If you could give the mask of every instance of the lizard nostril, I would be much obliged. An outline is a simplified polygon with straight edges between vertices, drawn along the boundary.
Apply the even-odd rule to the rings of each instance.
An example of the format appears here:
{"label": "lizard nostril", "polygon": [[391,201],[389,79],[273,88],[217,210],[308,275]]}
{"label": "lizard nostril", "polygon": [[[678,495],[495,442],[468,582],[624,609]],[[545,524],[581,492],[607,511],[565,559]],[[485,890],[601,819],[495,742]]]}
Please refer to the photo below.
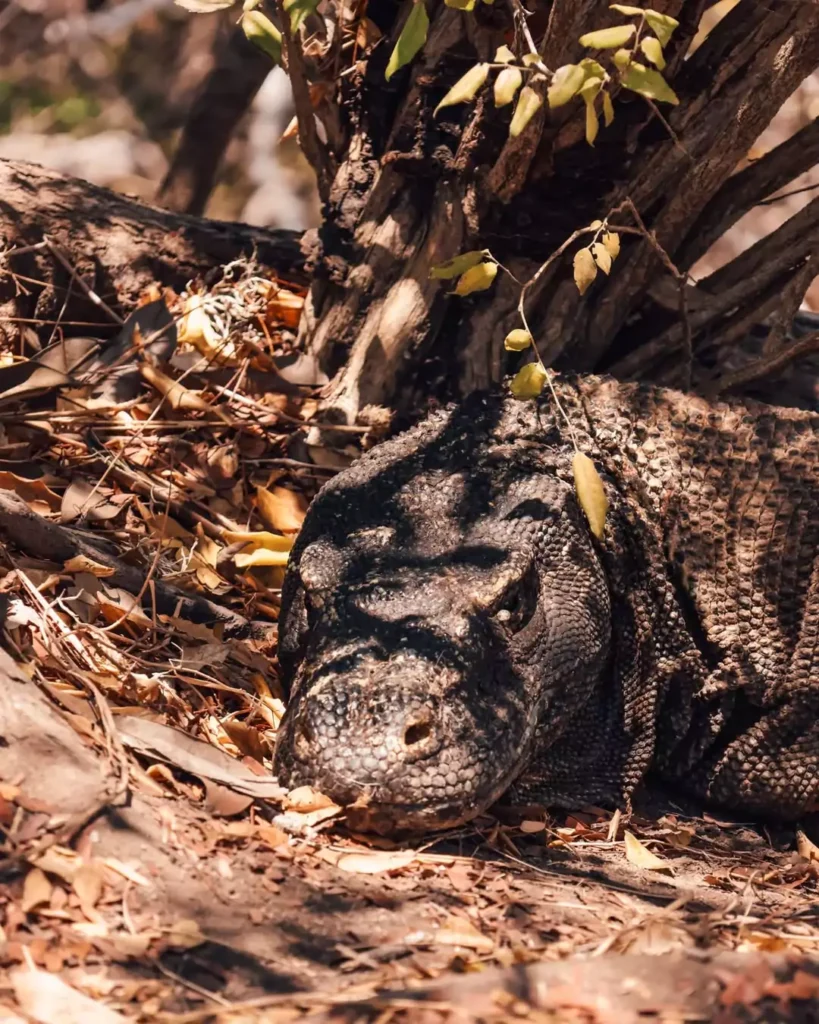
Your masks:
{"label": "lizard nostril", "polygon": [[431,724],[427,721],[421,721],[410,724],[407,728],[404,734],[404,744],[408,747],[418,744],[427,739],[431,734]]}

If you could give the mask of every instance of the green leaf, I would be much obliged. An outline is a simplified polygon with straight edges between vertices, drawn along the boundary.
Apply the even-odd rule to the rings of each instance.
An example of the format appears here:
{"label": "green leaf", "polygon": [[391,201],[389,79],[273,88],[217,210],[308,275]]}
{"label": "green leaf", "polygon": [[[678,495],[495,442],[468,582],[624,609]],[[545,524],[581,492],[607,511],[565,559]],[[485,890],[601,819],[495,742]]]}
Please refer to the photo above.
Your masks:
{"label": "green leaf", "polygon": [[511,381],[510,388],[512,394],[515,398],[522,399],[536,398],[540,395],[547,380],[547,370],[538,362],[533,362],[522,367]]}
{"label": "green leaf", "polygon": [[519,352],[524,350],[532,345],[533,339],[531,333],[527,330],[521,328],[510,331],[507,335],[504,341],[505,350]]}
{"label": "green leaf", "polygon": [[606,246],[602,242],[592,243],[591,249],[593,256],[597,265],[602,272],[608,276],[610,272],[612,264],[612,258]]}
{"label": "green leaf", "polygon": [[486,81],[491,66],[487,63],[480,63],[471,68],[454,84],[435,108],[434,115],[436,115],[441,108],[473,100],[480,89]]}
{"label": "green leaf", "polygon": [[647,22],[656,35],[663,46],[667,45],[674,31],[679,25],[679,21],[672,17],[666,14],[662,14],[651,9],[646,9],[644,13]]}
{"label": "green leaf", "polygon": [[624,72],[621,79],[623,86],[650,99],[675,105],[679,105],[679,99],[658,71],[648,68],[637,62],[632,62]]}
{"label": "green leaf", "polygon": [[589,248],[583,248],[576,253],[573,260],[573,271],[575,283],[581,296],[586,292],[597,276],[597,268],[592,254]]}
{"label": "green leaf", "polygon": [[512,138],[518,137],[524,130],[532,118],[543,104],[543,96],[530,86],[522,87],[510,125],[509,134]]}
{"label": "green leaf", "polygon": [[659,40],[652,36],[647,36],[640,40],[640,48],[647,59],[661,71],[665,68],[666,64],[663,53],[662,46]]}
{"label": "green leaf", "polygon": [[481,262],[489,255],[489,251],[485,249],[469,251],[454,257],[442,263],[434,265],[429,269],[429,279],[448,279],[459,277],[467,271]]}
{"label": "green leaf", "polygon": [[644,12],[643,8],[618,4],[610,4],[609,7],[627,16],[636,16],[634,15],[642,16]]}
{"label": "green leaf", "polygon": [[602,540],[608,506],[608,502],[601,478],[592,460],[582,452],[576,452],[573,458],[572,467],[577,497],[590,526],[591,531],[595,537]]}
{"label": "green leaf", "polygon": [[486,290],[491,286],[497,274],[498,268],[497,264],[493,262],[482,262],[466,271],[459,279],[453,293],[459,296],[466,296],[475,292]]}
{"label": "green leaf", "polygon": [[612,49],[621,47],[632,38],[636,32],[636,26],[632,24],[627,24],[589,32],[580,37],[579,41],[582,46],[594,49]]}
{"label": "green leaf", "polygon": [[385,78],[388,82],[396,71],[410,62],[418,53],[426,40],[429,27],[429,20],[426,10],[424,0],[418,0],[413,6],[396,43],[389,60],[385,74]]}
{"label": "green leaf", "polygon": [[257,10],[253,10],[243,13],[241,20],[241,26],[247,39],[263,52],[267,54],[275,64],[279,64],[281,60],[282,44],[282,37],[278,28],[261,12]]}
{"label": "green leaf", "polygon": [[291,31],[294,35],[298,30],[306,17],[314,12],[318,6],[320,0],[283,0],[283,6],[285,11],[289,14],[291,26]]}
{"label": "green leaf", "polygon": [[512,102],[523,81],[523,76],[520,68],[507,67],[502,69],[494,84],[494,97],[496,107],[502,107]]}
{"label": "green leaf", "polygon": [[603,106],[604,122],[606,127],[610,126],[614,119],[614,112],[613,103],[610,95],[607,91],[603,91]]}
{"label": "green leaf", "polygon": [[548,90],[548,100],[550,108],[555,109],[567,103],[578,93],[586,78],[586,72],[580,65],[570,64],[559,67],[554,73],[551,84]]}
{"label": "green leaf", "polygon": [[623,71],[628,66],[631,61],[633,56],[632,51],[625,49],[618,49],[612,56],[613,61],[618,70]]}
{"label": "green leaf", "polygon": [[445,0],[445,5],[455,9],[469,12],[473,10],[476,4],[476,0]]}
{"label": "green leaf", "polygon": [[494,63],[509,63],[515,60],[514,54],[508,46],[502,45],[497,50],[494,57]]}

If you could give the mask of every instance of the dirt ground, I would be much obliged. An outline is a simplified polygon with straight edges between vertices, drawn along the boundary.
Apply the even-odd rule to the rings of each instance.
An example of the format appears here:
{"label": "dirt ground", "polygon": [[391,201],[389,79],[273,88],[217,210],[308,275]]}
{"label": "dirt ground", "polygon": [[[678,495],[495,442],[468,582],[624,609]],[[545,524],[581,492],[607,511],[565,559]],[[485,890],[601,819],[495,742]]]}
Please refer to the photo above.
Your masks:
{"label": "dirt ground", "polygon": [[[723,820],[665,797],[644,800],[629,817],[590,807],[570,812],[502,807],[454,833],[395,842],[351,833],[341,810],[310,789],[283,793],[270,774],[270,755],[284,704],[274,661],[279,589],[290,546],[316,487],[356,453],[351,448],[307,451],[299,430],[316,412],[315,396],[286,373],[302,292],[243,266],[209,289],[182,294],[151,292],[122,325],[102,317],[92,338],[68,322],[56,325],[48,347],[26,332],[20,346],[0,355],[0,676],[0,827],[3,833],[0,1022],[233,1021],[549,1020],[818,1020],[819,970],[811,959],[819,941],[818,850],[802,830]],[[378,439],[377,422],[351,439],[366,446]]]}

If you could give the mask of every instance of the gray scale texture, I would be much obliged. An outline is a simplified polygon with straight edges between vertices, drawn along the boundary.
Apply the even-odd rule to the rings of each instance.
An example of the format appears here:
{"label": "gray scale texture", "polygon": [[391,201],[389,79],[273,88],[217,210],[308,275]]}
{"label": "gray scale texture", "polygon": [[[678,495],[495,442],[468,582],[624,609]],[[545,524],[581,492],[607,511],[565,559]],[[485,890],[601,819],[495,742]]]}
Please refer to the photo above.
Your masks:
{"label": "gray scale texture", "polygon": [[816,807],[819,777],[819,415],[749,403],[718,404],[663,389],[588,377],[556,379],[557,391],[580,449],[592,458],[604,482],[609,508],[603,540],[593,538],[573,488],[571,436],[548,390],[538,402],[520,402],[500,393],[478,394],[379,446],[325,486],[309,510],[286,577],[280,624],[280,659],[290,698],[277,746],[276,768],[284,785],[311,784],[348,807],[354,825],[379,831],[447,827],[470,819],[510,789],[515,799],[570,806],[592,803],[625,805],[637,785],[652,773],[699,797],[744,813],[793,817]]}

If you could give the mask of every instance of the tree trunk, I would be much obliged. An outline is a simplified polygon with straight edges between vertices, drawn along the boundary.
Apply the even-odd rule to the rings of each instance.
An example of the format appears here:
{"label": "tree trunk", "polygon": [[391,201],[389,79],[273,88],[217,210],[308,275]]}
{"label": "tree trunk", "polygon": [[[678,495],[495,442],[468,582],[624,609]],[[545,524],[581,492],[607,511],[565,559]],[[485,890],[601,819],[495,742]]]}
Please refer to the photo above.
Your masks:
{"label": "tree trunk", "polygon": [[[586,371],[617,367],[623,376],[652,378],[683,386],[713,377],[722,339],[729,348],[738,322],[747,326],[765,317],[790,283],[803,280],[819,246],[819,199],[778,231],[697,286],[680,287],[663,254],[684,274],[709,244],[756,203],[815,163],[819,149],[815,123],[732,179],[727,180],[787,97],[819,63],[819,7],[814,3],[738,4],[689,60],[684,59],[705,4],[700,0],[671,0],[653,5],[681,21],[667,50],[666,76],[681,99],[663,125],[655,106],[624,90],[614,97],[616,118],[590,148],[584,138],[584,106],[578,99],[550,113],[545,103],[518,139],[507,138],[511,106],[497,111],[488,85],[474,103],[451,106],[432,116],[447,88],[478,60],[491,61],[497,47],[516,38],[515,3],[478,4],[471,14],[428,1],[431,24],[425,46],[417,59],[385,83],[385,65],[408,9],[372,0],[366,12],[386,37],[346,71],[337,97],[340,128],[334,152],[320,156],[328,183],[323,227],[310,238],[308,265],[314,277],[300,336],[306,350],[332,378],[325,395],[326,422],[351,422],[368,403],[414,409],[422,396],[466,391],[498,381],[513,365],[502,339],[521,322],[517,309],[521,286],[500,273],[491,290],[462,299],[450,297],[451,283],[428,279],[431,266],[466,250],[486,247],[523,282],[572,234],[630,198],[656,241],[628,233],[609,277],[601,275],[582,298],[572,279],[571,250],[551,265],[527,294],[526,313],[546,363]],[[582,32],[623,21],[603,0],[555,0],[551,7],[536,3],[529,24],[545,63],[551,70],[587,55],[577,41]],[[302,138],[312,134],[313,113],[296,95]],[[625,211],[614,221],[635,230],[635,218]]]}
{"label": "tree trunk", "polygon": [[[14,338],[26,324],[38,325],[46,340],[58,321],[67,334],[89,334],[97,330],[116,329],[116,323],[76,285],[70,266],[114,312],[125,316],[142,290],[154,282],[181,290],[190,280],[202,277],[240,256],[256,253],[257,259],[286,278],[304,281],[298,235],[293,232],[268,230],[169,213],[77,179],[67,178],[34,164],[0,161],[0,229],[4,254],[0,284],[0,329]],[[55,248],[66,257],[69,268],[60,260]]]}

